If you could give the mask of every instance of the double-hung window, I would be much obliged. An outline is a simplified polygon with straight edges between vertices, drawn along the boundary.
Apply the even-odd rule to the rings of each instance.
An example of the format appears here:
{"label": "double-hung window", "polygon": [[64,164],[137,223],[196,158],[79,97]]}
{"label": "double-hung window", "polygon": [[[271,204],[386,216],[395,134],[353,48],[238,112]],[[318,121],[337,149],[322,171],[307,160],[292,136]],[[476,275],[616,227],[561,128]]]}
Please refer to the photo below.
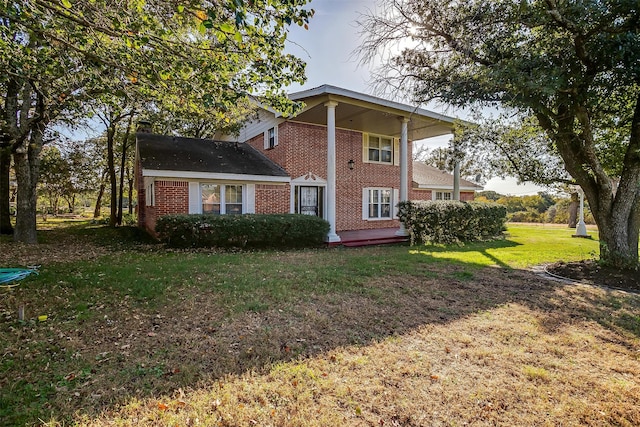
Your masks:
{"label": "double-hung window", "polygon": [[243,214],[243,185],[209,184],[201,184],[202,213],[218,215],[221,214]]}
{"label": "double-hung window", "polygon": [[146,186],[145,191],[146,206],[155,206],[155,202],[154,185],[153,181]]}
{"label": "double-hung window", "polygon": [[380,163],[393,164],[393,139],[388,137],[369,135],[368,138],[368,162],[376,162]]}
{"label": "double-hung window", "polygon": [[392,205],[392,189],[368,189],[368,218],[373,219],[377,219],[392,218],[392,213],[391,209]]}
{"label": "double-hung window", "polygon": [[450,192],[444,192],[438,191],[436,192],[435,193],[435,200],[452,200],[452,193]]}
{"label": "double-hung window", "polygon": [[271,149],[277,146],[278,144],[278,130],[277,125],[276,127],[272,127],[265,131],[264,134],[264,149]]}

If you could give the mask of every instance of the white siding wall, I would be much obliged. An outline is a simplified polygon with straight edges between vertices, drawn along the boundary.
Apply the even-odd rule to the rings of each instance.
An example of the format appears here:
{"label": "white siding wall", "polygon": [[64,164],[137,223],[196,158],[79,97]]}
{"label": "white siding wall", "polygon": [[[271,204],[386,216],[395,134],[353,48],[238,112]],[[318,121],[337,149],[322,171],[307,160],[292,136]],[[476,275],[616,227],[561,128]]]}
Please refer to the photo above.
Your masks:
{"label": "white siding wall", "polygon": [[285,121],[283,118],[276,118],[274,114],[266,110],[260,109],[258,112],[258,118],[246,123],[244,127],[242,128],[238,137],[226,135],[221,136],[219,139],[223,141],[236,141],[244,142],[258,135],[263,135],[265,131]]}
{"label": "white siding wall", "polygon": [[202,202],[200,192],[200,182],[189,182],[189,214],[198,214],[202,213]]}

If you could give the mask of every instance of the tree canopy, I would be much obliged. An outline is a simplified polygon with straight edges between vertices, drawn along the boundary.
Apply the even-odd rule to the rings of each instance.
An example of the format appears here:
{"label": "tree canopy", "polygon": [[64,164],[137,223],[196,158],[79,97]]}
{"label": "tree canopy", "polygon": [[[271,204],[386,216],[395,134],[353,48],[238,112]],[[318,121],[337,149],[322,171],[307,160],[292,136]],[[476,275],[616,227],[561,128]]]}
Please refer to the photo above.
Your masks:
{"label": "tree canopy", "polygon": [[[215,121],[225,123],[233,111],[249,97],[289,115],[298,107],[285,96],[284,88],[291,83],[304,81],[304,62],[283,52],[289,25],[306,25],[314,11],[303,8],[308,0],[237,0],[221,2],[190,0],[133,0],[124,2],[112,0],[0,0],[0,93],[3,97],[0,107],[0,146],[10,150],[14,161],[18,186],[17,218],[14,239],[35,244],[35,206],[42,136],[49,125],[62,117],[60,113],[78,110],[86,102],[107,93],[119,98],[141,98],[162,106],[163,110],[200,114],[204,111]],[[0,198],[6,199],[2,186]]]}
{"label": "tree canopy", "polygon": [[[532,116],[548,138],[548,153],[557,153],[566,171],[584,190],[599,228],[601,259],[605,262],[624,267],[638,268],[638,240],[640,225],[640,51],[640,9],[636,0],[468,0],[394,0],[380,11],[362,18],[364,42],[359,52],[365,61],[376,59],[383,52],[379,82],[409,91],[417,103],[437,99],[456,106],[480,105],[512,108],[525,116]],[[389,50],[401,46],[399,54]]]}

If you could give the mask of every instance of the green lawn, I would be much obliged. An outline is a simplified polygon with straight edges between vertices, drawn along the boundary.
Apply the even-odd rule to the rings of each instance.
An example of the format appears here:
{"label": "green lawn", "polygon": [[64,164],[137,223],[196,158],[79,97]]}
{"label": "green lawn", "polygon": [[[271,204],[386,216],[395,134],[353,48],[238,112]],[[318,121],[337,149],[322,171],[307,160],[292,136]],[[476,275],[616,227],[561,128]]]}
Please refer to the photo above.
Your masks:
{"label": "green lawn", "polygon": [[[492,375],[496,388],[511,387],[533,393],[544,382],[546,392],[568,409],[583,402],[602,402],[603,407],[620,407],[617,415],[592,422],[626,424],[638,403],[638,380],[637,353],[629,350],[640,345],[640,299],[633,295],[572,287],[545,281],[521,269],[537,264],[597,257],[598,240],[571,238],[572,230],[551,226],[510,225],[505,240],[458,246],[398,246],[248,252],[167,250],[131,228],[112,229],[86,222],[42,230],[38,247],[25,247],[0,240],[0,260],[7,268],[39,262],[41,273],[10,290],[0,289],[0,339],[6,346],[0,358],[0,425],[38,425],[40,419],[52,425],[253,425],[302,425],[313,419],[316,425],[402,424],[411,425],[411,415],[425,410],[443,414],[455,404],[447,397],[428,409],[420,405],[431,401],[426,384],[448,386],[447,396],[458,396],[457,403],[486,401],[493,392],[456,375]],[[634,374],[598,388],[577,382],[590,360],[611,360],[612,379],[623,367]],[[507,418],[488,418],[486,424],[528,425],[549,408],[537,396],[522,416],[511,412]],[[451,352],[437,353],[438,349],[462,346],[472,352],[450,373],[435,368]],[[571,411],[560,411],[551,418],[550,424],[583,424]],[[476,416],[462,409],[445,420],[451,424],[473,423]],[[368,406],[383,390],[392,399],[386,408]],[[434,372],[415,385],[421,374],[413,371],[421,364]],[[371,369],[370,360],[380,360],[387,374]],[[538,337],[529,342],[513,341],[510,336]],[[26,320],[16,319],[19,306],[25,307]],[[413,348],[408,359],[398,360],[405,348]],[[414,420],[413,424],[446,422],[434,417],[431,422]],[[538,366],[536,361],[549,357],[548,365]],[[481,326],[486,329],[481,338],[474,330]],[[303,392],[296,388],[303,383],[310,387]],[[580,418],[592,409],[586,403]],[[48,315],[46,322],[37,321],[38,315]],[[388,374],[392,383],[378,382]],[[506,365],[496,366],[491,360],[502,360]],[[562,358],[575,353],[570,364]],[[512,390],[513,399],[526,399]]]}
{"label": "green lawn", "polygon": [[511,223],[508,227],[505,240],[491,242],[470,244],[460,247],[447,247],[437,248],[429,247],[412,250],[416,255],[423,255],[439,259],[474,264],[481,266],[497,265],[502,267],[519,268],[525,268],[535,265],[560,261],[573,261],[585,259],[597,259],[599,251],[596,231],[588,230],[593,239],[573,238],[575,230],[554,225],[547,226],[541,225],[521,225]]}

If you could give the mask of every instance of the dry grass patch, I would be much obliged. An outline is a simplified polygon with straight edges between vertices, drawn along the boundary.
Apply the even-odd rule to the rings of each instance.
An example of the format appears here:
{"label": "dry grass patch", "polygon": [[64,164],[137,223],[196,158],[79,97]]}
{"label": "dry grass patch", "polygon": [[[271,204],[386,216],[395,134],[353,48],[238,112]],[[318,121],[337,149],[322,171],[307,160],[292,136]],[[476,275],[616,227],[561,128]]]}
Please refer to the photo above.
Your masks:
{"label": "dry grass patch", "polygon": [[[500,425],[640,425],[640,297],[635,294],[548,282],[529,272],[508,268],[482,267],[481,262],[448,262],[401,247],[258,253],[168,252],[156,247],[120,246],[112,234],[107,245],[100,241],[99,229],[61,236],[45,235],[47,242],[24,253],[19,245],[8,245],[15,258],[2,251],[0,260],[45,257],[40,275],[1,295],[0,302],[0,425],[175,426],[308,426],[346,425],[365,426]],[[512,247],[496,243],[496,250],[527,250],[525,241]],[[506,264],[499,252],[491,252],[485,263]],[[26,306],[27,321],[16,320],[19,305]],[[482,246],[462,249],[483,254]],[[48,314],[46,322],[36,321],[39,314]],[[83,244],[91,254],[80,253]],[[60,259],[69,249],[70,259]]]}
{"label": "dry grass patch", "polygon": [[[226,426],[249,425],[277,426],[376,425],[640,425],[640,339],[622,320],[625,313],[639,314],[640,302],[637,296],[585,287],[565,286],[544,282],[528,273],[488,269],[476,271],[472,280],[442,279],[452,272],[447,269],[435,271],[440,278],[392,277],[369,284],[384,296],[383,300],[366,295],[322,295],[281,308],[227,318],[215,310],[215,295],[203,293],[188,296],[171,308],[151,315],[133,312],[107,334],[117,342],[77,344],[78,335],[67,342],[82,347],[90,358],[108,351],[98,371],[74,399],[71,389],[66,397],[78,411],[73,423],[90,426],[125,425],[173,426],[178,425]],[[109,383],[107,376],[145,360],[149,363],[128,374],[129,381]],[[95,397],[95,388],[120,390]],[[164,371],[153,373],[161,361]],[[120,338],[126,330],[129,341]],[[97,415],[91,407],[105,411]]]}

